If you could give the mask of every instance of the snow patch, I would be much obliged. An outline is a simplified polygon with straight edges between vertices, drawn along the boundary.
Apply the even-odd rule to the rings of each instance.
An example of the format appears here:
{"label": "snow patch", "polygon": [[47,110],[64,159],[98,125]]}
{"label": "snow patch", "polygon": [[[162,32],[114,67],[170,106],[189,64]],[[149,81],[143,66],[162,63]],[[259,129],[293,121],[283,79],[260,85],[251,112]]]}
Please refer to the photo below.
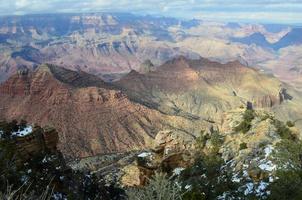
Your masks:
{"label": "snow patch", "polygon": [[186,185],[185,188],[187,190],[191,189],[192,186],[190,185]]}
{"label": "snow patch", "polygon": [[268,146],[264,149],[265,157],[266,158],[268,158],[273,151],[275,149],[270,145]]}
{"label": "snow patch", "polygon": [[259,168],[262,170],[269,171],[270,172],[276,169],[276,165],[271,162],[272,161],[268,161],[265,163],[263,163],[259,165]]}
{"label": "snow patch", "polygon": [[246,188],[244,192],[245,196],[246,195],[253,193],[254,185],[253,183],[248,183],[244,186],[246,186]]}
{"label": "snow patch", "polygon": [[45,156],[42,161],[42,163],[47,163],[47,157]]}
{"label": "snow patch", "polygon": [[32,130],[32,126],[28,125],[30,126],[25,127],[23,130],[19,129],[18,131],[14,132],[12,132],[12,136],[23,137],[28,135],[31,134],[33,129]]}
{"label": "snow patch", "polygon": [[255,192],[255,193],[258,197],[262,197],[266,195],[269,195],[269,191],[266,191],[269,185],[269,183],[262,181],[257,184],[255,184],[251,182],[246,184],[245,186],[246,188],[244,192],[244,196],[245,194],[246,196]]}
{"label": "snow patch", "polygon": [[239,173],[237,173],[233,175],[232,178],[232,182],[238,183],[243,179],[239,177]]}
{"label": "snow patch", "polygon": [[140,154],[136,157],[138,157],[143,158],[148,157],[152,155],[152,153],[148,152],[144,152]]}
{"label": "snow patch", "polygon": [[178,167],[179,168],[175,168],[173,171],[173,174],[176,175],[180,175],[183,170],[186,170],[184,168]]}
{"label": "snow patch", "polygon": [[271,172],[277,168],[277,166],[276,165],[271,162],[273,161],[268,160],[269,156],[270,156],[274,149],[270,144],[269,146],[265,147],[264,151],[265,157],[264,159],[260,160],[259,168],[262,170],[266,171]]}

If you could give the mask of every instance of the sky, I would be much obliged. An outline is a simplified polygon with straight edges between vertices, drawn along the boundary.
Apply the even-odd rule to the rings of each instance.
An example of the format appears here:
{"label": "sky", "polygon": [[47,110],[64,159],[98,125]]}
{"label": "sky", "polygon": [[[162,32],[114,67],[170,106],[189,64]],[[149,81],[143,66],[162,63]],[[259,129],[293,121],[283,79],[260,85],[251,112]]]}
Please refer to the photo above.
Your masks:
{"label": "sky", "polygon": [[196,19],[220,21],[258,22],[273,23],[279,23],[302,24],[302,0],[0,0],[0,15],[18,15],[40,13],[56,13],[97,12],[101,11],[108,12],[130,12],[136,14],[144,15],[148,14],[173,17],[189,19]]}

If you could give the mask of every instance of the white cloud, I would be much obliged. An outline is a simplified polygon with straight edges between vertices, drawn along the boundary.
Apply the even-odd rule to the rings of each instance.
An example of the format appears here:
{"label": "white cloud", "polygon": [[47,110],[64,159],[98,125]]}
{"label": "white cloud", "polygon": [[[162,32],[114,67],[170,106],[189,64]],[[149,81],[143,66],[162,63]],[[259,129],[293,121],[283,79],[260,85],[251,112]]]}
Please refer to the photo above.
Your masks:
{"label": "white cloud", "polygon": [[16,8],[22,8],[27,6],[27,4],[28,6],[30,2],[27,0],[16,0],[15,4],[16,6]]}
{"label": "white cloud", "polygon": [[72,12],[84,12],[107,11],[132,12],[142,14],[159,14],[178,17],[191,18],[195,16],[200,18],[226,20],[232,19],[233,20],[245,20],[271,21],[294,22],[302,22],[301,12],[302,8],[302,0],[0,0],[0,13],[6,15],[14,13],[27,13]]}
{"label": "white cloud", "polygon": [[287,22],[295,23],[301,23],[302,15],[302,13],[279,12],[278,12],[201,12],[203,13],[196,14],[195,17],[199,19],[209,20],[230,21],[251,21],[249,22],[258,21],[266,22],[283,23],[289,23]]}

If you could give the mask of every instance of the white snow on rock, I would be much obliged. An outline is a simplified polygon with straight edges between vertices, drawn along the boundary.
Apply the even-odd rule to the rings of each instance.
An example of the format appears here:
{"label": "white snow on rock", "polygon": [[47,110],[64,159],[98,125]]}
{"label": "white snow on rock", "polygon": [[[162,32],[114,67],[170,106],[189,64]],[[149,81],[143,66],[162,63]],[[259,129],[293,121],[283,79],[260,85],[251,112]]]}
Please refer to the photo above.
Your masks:
{"label": "white snow on rock", "polygon": [[246,195],[246,196],[255,192],[255,193],[258,197],[262,197],[268,194],[269,191],[266,191],[269,185],[269,183],[262,181],[257,184],[252,182],[248,183],[243,187],[247,188],[244,190],[244,195]]}
{"label": "white snow on rock", "polygon": [[67,200],[66,196],[65,198],[64,195],[61,193],[57,192],[53,194],[52,197],[54,200]]}
{"label": "white snow on rock", "polygon": [[31,134],[33,129],[32,130],[32,126],[29,125],[22,130],[19,129],[18,131],[12,133],[13,136],[22,137],[26,136],[30,134]]}
{"label": "white snow on rock", "polygon": [[270,145],[268,146],[264,149],[266,159],[267,158],[268,158],[273,151],[275,149]]}
{"label": "white snow on rock", "polygon": [[268,161],[265,163],[263,163],[259,165],[259,168],[262,170],[269,171],[270,172],[276,169],[276,165],[271,162],[272,161]]}
{"label": "white snow on rock", "polygon": [[253,193],[254,185],[253,183],[248,183],[244,186],[246,186],[246,190],[244,192],[245,196],[246,195]]}
{"label": "white snow on rock", "polygon": [[232,182],[234,182],[239,183],[242,179],[243,178],[239,177],[239,173],[235,173],[237,174],[233,174],[232,178]]}
{"label": "white snow on rock", "polygon": [[261,181],[256,189],[256,192],[258,196],[262,196],[266,194],[266,190],[269,185],[270,184],[263,181]]}
{"label": "white snow on rock", "polygon": [[149,152],[144,152],[140,154],[136,157],[138,157],[143,158],[153,155]]}
{"label": "white snow on rock", "polygon": [[259,167],[261,170],[265,170],[266,171],[271,172],[277,168],[277,167],[272,161],[268,160],[269,157],[273,151],[274,148],[270,145],[268,146],[264,149],[265,157],[265,158],[260,161]]}
{"label": "white snow on rock", "polygon": [[179,168],[175,168],[173,171],[173,174],[176,175],[180,175],[183,170],[186,170],[184,168],[178,167]]}
{"label": "white snow on rock", "polygon": [[190,185],[186,185],[185,188],[187,190],[191,189],[192,186]]}
{"label": "white snow on rock", "polygon": [[42,161],[42,163],[47,163],[47,157],[45,156]]}

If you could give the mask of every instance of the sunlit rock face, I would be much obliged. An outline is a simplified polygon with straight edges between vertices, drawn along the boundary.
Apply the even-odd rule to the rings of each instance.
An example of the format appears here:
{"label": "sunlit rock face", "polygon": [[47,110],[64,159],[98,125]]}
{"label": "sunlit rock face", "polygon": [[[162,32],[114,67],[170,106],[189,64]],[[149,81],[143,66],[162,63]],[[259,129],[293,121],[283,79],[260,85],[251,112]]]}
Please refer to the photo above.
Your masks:
{"label": "sunlit rock face", "polygon": [[106,83],[96,76],[91,75],[84,72],[78,72],[72,71],[52,65],[42,65],[34,72],[25,73],[21,72],[13,76],[0,86],[1,118],[8,119],[24,119],[32,123],[37,123],[43,125],[49,125],[54,127],[58,130],[60,139],[59,148],[65,156],[69,156],[73,158],[90,156],[102,153],[117,152],[123,152],[146,147],[152,145],[155,136],[159,131],[169,129],[180,134],[186,134],[187,130],[189,129],[196,133],[203,127],[208,126],[208,122],[200,120],[192,120],[178,116],[164,114],[156,110],[131,101],[126,94],[117,89],[112,85]]}

